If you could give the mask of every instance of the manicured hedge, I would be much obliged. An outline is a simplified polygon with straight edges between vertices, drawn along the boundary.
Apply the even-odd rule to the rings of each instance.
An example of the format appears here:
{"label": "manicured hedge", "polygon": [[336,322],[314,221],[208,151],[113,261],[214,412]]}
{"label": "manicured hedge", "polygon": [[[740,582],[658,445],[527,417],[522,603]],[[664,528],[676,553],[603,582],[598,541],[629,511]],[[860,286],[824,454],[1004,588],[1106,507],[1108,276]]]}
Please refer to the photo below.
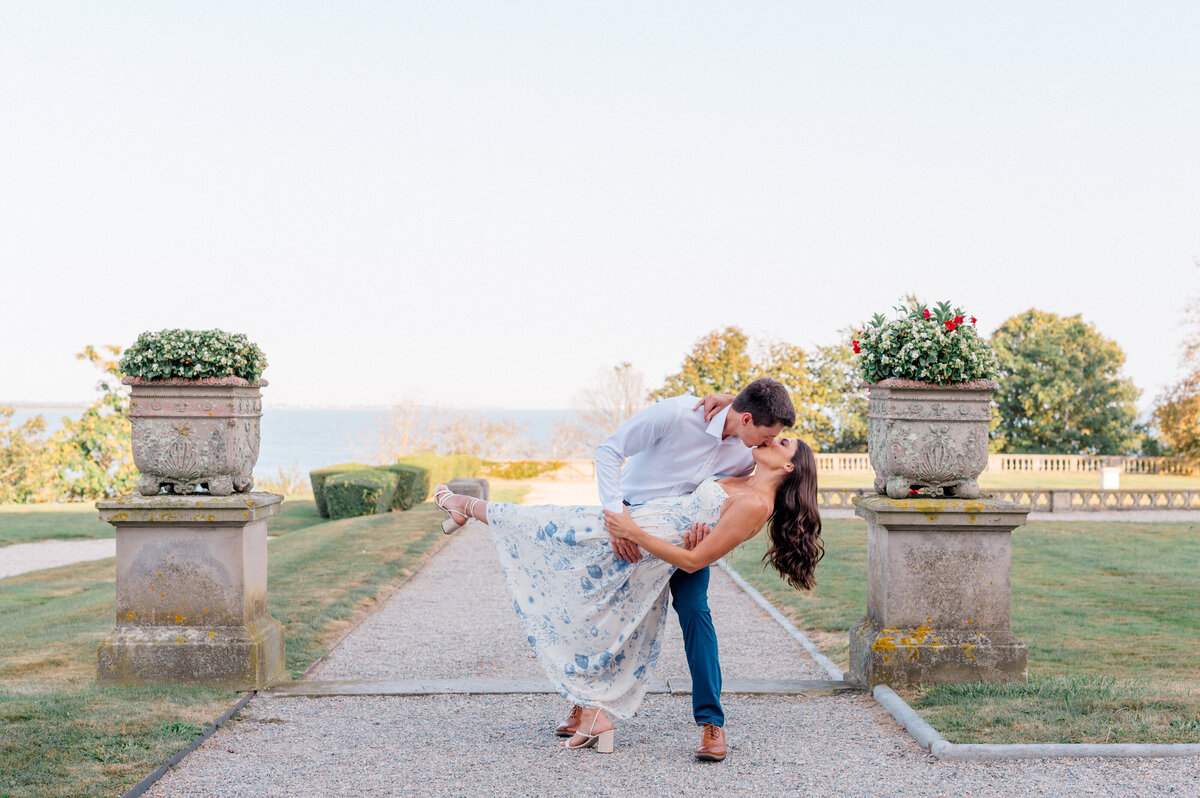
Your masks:
{"label": "manicured hedge", "polygon": [[495,462],[484,461],[483,466],[483,476],[499,479],[521,480],[529,479],[556,472],[564,464],[560,461],[552,461],[525,460],[521,461]]}
{"label": "manicured hedge", "polygon": [[334,520],[343,518],[388,512],[392,507],[400,477],[394,472],[382,469],[358,469],[335,474],[327,477],[324,482],[325,499],[330,518]]}
{"label": "manicured hedge", "polygon": [[461,478],[477,477],[481,475],[483,461],[477,457],[469,455],[452,455],[448,456],[428,455],[416,455],[399,458],[398,464],[415,466],[425,469],[430,477],[420,501],[430,498],[433,485],[447,483],[452,479]]}
{"label": "manicured hedge", "polygon": [[371,466],[353,463],[346,463],[310,471],[310,479],[317,510],[319,515],[323,518],[329,518],[330,516],[326,503],[324,488],[327,479],[333,475],[355,470],[369,469]]}
{"label": "manicured hedge", "polygon": [[390,465],[382,466],[378,468],[397,474],[398,482],[391,509],[398,510],[406,510],[422,502],[429,495],[431,488],[430,474],[427,470],[418,466],[398,463]]}

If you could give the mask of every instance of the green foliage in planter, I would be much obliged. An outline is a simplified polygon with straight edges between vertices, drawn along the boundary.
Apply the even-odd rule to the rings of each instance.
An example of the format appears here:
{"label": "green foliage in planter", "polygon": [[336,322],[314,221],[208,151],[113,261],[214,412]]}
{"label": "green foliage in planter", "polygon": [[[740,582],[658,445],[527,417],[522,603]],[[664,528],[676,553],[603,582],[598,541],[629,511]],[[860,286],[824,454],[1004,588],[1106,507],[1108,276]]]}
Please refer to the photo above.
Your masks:
{"label": "green foliage in planter", "polygon": [[417,466],[426,470],[430,477],[422,501],[429,498],[433,485],[447,483],[453,479],[460,478],[479,477],[484,463],[480,458],[470,455],[414,455],[399,458],[398,464]]}
{"label": "green foliage in planter", "polygon": [[868,325],[852,343],[853,351],[860,356],[858,362],[860,372],[867,383],[874,383],[890,377],[939,384],[947,384],[994,379],[999,371],[996,356],[988,342],[977,333],[975,316],[965,317],[961,308],[954,308],[947,302],[941,302],[932,310],[916,303],[913,307],[898,306],[898,318],[889,321],[881,314],[876,314]]}
{"label": "green foliage in planter", "polygon": [[156,332],[143,332],[132,346],[126,350],[120,362],[121,372],[127,376],[154,379],[178,378],[187,379],[237,376],[256,383],[268,364],[262,351],[243,334],[229,333],[218,329],[197,331],[193,330],[170,329]]}
{"label": "green foliage in planter", "polygon": [[326,504],[331,519],[336,520],[343,518],[389,512],[392,506],[399,478],[396,473],[380,469],[363,469],[334,474],[325,480],[324,489]]}
{"label": "green foliage in planter", "polygon": [[328,478],[334,475],[351,471],[369,469],[371,466],[353,463],[346,463],[314,470],[310,472],[310,479],[318,513],[323,518],[330,518],[329,511],[327,507],[324,488]]}
{"label": "green foliage in planter", "polygon": [[397,474],[398,482],[392,505],[392,510],[407,510],[420,503],[431,493],[431,477],[427,470],[418,466],[397,463],[378,468]]}
{"label": "green foliage in planter", "polygon": [[556,472],[564,464],[560,461],[521,460],[523,461],[495,462],[485,461],[483,465],[482,474],[487,477],[514,480],[529,479]]}

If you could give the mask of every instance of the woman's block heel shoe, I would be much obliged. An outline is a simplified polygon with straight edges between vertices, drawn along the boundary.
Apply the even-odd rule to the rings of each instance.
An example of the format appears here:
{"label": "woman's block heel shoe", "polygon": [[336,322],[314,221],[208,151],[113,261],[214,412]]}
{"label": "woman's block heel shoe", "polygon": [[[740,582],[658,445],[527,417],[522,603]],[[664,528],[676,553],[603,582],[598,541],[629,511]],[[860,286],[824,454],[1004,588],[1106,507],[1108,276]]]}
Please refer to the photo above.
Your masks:
{"label": "woman's block heel shoe", "polygon": [[605,731],[592,734],[598,714],[593,717],[588,732],[584,732],[581,727],[576,734],[585,738],[583,742],[577,745],[571,745],[569,740],[561,744],[564,749],[573,750],[588,748],[594,748],[597,753],[612,753],[614,748],[615,729],[611,728]]}
{"label": "woman's block heel shoe", "polygon": [[439,485],[435,487],[434,498],[435,505],[447,513],[448,517],[442,522],[441,527],[443,533],[449,535],[466,526],[466,521],[459,523],[453,520],[452,512],[469,520],[473,513],[473,509],[478,499],[468,496],[468,505],[464,512],[452,511],[445,506],[445,502],[454,495],[446,485]]}

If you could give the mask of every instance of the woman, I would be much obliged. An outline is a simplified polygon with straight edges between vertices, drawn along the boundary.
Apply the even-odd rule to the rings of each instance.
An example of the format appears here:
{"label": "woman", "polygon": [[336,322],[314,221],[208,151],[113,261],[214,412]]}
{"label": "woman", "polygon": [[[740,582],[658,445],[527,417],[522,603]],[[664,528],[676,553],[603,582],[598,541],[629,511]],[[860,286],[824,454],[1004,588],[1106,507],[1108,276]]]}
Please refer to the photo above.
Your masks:
{"label": "woman", "polygon": [[[488,524],[523,628],[550,680],[574,703],[585,708],[577,732],[564,746],[612,752],[613,726],[605,713],[627,720],[637,711],[659,654],[667,603],[667,583],[675,567],[693,571],[710,565],[759,532],[770,521],[770,544],[765,557],[794,588],[812,589],[813,570],[823,554],[820,519],[816,502],[816,466],[812,450],[800,440],[783,439],[754,449],[755,472],[747,478],[706,479],[691,495],[651,500],[623,516],[594,507],[526,506],[490,502],[454,494],[444,485],[435,487],[435,502],[451,516],[442,528],[450,533],[472,518]],[[608,532],[638,545],[646,554],[636,565],[615,558]],[[690,550],[682,545],[685,533],[696,525],[714,525],[710,533]]]}

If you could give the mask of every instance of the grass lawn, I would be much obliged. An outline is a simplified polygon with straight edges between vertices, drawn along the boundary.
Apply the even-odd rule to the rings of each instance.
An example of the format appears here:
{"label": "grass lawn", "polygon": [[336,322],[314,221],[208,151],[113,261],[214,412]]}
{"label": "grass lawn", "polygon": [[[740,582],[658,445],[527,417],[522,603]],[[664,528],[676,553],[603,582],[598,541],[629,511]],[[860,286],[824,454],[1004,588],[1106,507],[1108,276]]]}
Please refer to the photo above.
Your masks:
{"label": "grass lawn", "polygon": [[[94,501],[77,503],[17,504],[0,505],[0,548],[9,544],[34,542],[44,540],[74,540],[112,538],[116,535],[113,526],[100,520]],[[281,534],[320,522],[310,493],[306,496],[287,497],[280,512],[270,520],[271,534]]]}
{"label": "grass lawn", "polygon": [[[984,472],[978,479],[983,490],[1015,489],[1100,489],[1100,473],[1020,472],[1004,472],[996,473]],[[1120,474],[1120,487],[1126,489],[1146,489],[1161,490],[1200,489],[1200,476],[1186,476],[1132,474]],[[854,474],[819,474],[819,486],[823,488],[872,487],[874,478],[873,472]]]}
{"label": "grass lawn", "polygon": [[[96,642],[113,627],[115,590],[113,559],[40,571],[0,580],[0,796],[118,796],[170,757],[239,698],[232,691],[175,687],[98,688],[95,683]],[[287,533],[269,545],[269,612],[284,624],[288,669],[294,677],[303,672],[379,594],[411,572],[443,537],[438,526],[444,515],[429,502],[406,512],[318,523],[310,502],[290,501],[283,518],[272,518],[270,530]],[[59,506],[57,512],[40,508],[22,517],[66,515],[75,520],[76,508]],[[517,499],[514,493],[497,499]]]}
{"label": "grass lawn", "polygon": [[[955,685],[925,688],[902,694],[948,740],[961,743],[1074,742],[1200,742],[1200,659],[1196,658],[1200,629],[1200,524],[1061,522],[1038,522],[1017,529],[1013,536],[1012,589],[1012,629],[1029,647],[1029,683],[1016,685]],[[866,601],[866,523],[858,520],[827,520],[823,526],[826,554],[817,570],[818,587],[811,593],[798,593],[758,564],[767,543],[761,534],[731,554],[728,561],[799,626],[843,669],[848,665],[848,628],[862,617]]]}

